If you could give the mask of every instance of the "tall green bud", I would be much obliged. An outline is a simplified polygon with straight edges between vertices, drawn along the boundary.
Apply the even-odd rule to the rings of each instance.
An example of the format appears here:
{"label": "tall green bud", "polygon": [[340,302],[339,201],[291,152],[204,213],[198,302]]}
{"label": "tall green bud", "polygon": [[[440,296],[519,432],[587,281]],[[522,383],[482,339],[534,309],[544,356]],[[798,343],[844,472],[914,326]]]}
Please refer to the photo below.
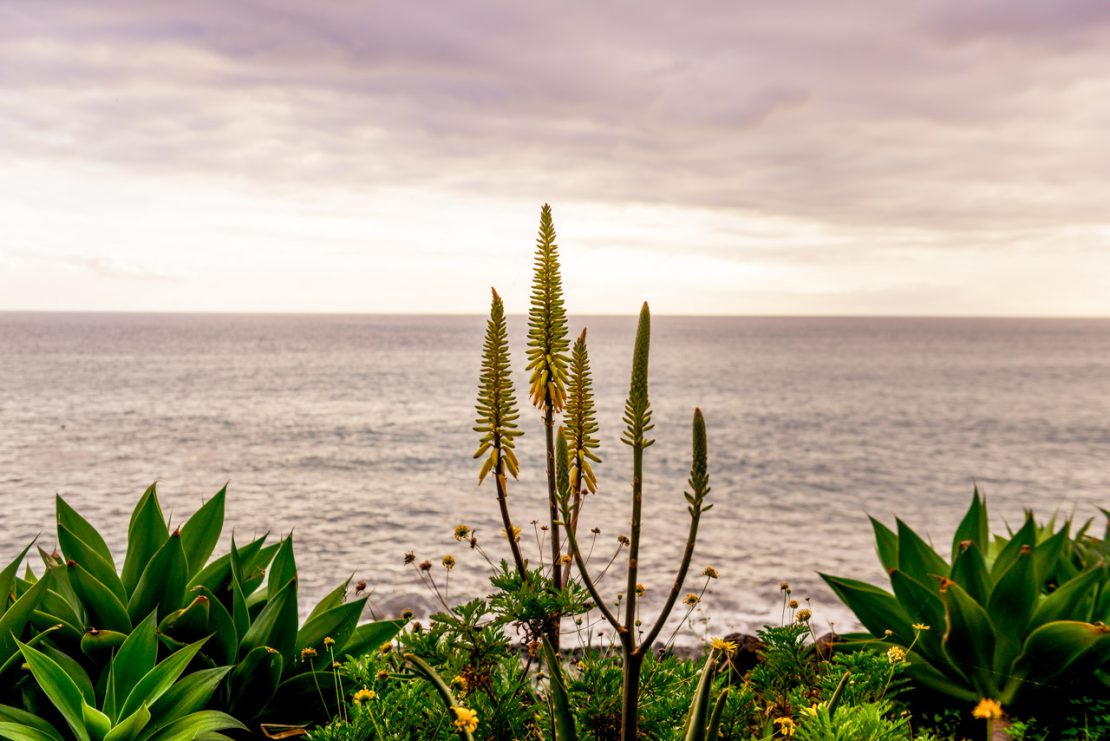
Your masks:
{"label": "tall green bud", "polygon": [[628,425],[621,438],[623,442],[633,447],[646,448],[655,442],[645,436],[654,428],[648,393],[648,366],[650,342],[650,313],[648,304],[644,302],[640,314],[634,349],[630,388],[622,420]]}

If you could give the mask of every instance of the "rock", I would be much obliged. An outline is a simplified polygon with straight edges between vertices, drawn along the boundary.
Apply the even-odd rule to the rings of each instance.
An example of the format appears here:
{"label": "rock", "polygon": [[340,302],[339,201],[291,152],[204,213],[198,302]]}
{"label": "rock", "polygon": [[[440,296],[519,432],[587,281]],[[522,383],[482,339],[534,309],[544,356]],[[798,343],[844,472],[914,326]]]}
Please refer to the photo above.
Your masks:
{"label": "rock", "polygon": [[728,659],[731,668],[737,678],[741,678],[754,667],[762,661],[762,654],[765,644],[757,636],[741,633],[732,633],[724,636],[723,640],[737,644],[737,651]]}
{"label": "rock", "polygon": [[831,631],[822,635],[815,640],[814,647],[816,655],[819,660],[830,661],[835,651],[835,645],[839,642],[840,636],[833,631]]}

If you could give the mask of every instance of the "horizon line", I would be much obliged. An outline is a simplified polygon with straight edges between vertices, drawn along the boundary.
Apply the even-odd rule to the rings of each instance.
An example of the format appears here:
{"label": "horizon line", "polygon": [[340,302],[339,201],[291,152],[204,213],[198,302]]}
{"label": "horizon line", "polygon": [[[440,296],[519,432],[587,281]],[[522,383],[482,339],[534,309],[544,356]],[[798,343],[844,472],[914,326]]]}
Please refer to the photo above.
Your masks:
{"label": "horizon line", "polygon": [[[98,309],[0,309],[0,315],[115,315],[148,316],[242,316],[303,317],[307,316],[336,317],[372,316],[377,317],[470,317],[485,318],[487,313],[457,312],[330,311],[252,310],[184,310]],[[872,314],[755,314],[751,313],[689,314],[651,313],[656,318],[727,319],[900,319],[1053,320],[1110,320],[1110,315],[1074,314]],[[598,313],[584,312],[577,316],[604,318],[635,318],[639,312],[621,313]],[[509,313],[505,316],[526,317],[527,313]]]}

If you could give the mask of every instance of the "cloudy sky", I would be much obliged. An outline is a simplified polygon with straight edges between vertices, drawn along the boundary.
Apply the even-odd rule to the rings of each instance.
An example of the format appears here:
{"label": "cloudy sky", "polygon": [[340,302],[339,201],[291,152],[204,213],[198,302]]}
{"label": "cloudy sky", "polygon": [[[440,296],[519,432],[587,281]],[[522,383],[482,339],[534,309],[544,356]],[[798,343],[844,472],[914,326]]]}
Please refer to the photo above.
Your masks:
{"label": "cloudy sky", "polygon": [[226,1],[181,3],[0,1],[0,309],[423,312],[483,312],[494,284],[514,311],[524,311],[539,205],[553,203],[571,312],[631,313],[646,297],[658,313],[1110,315],[1110,3],[1100,0],[717,2],[680,3],[649,0],[603,3]]}

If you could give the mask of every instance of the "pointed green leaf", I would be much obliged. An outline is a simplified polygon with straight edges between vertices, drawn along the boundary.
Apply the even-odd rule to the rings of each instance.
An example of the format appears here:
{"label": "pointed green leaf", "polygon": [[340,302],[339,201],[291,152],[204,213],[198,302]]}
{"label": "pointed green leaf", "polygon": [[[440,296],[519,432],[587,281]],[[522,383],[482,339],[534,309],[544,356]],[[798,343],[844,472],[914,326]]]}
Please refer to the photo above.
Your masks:
{"label": "pointed green leaf", "polygon": [[83,699],[90,704],[95,704],[95,691],[91,680],[81,665],[69,655],[45,642],[40,650],[61,667],[73,681],[80,691]]}
{"label": "pointed green leaf", "polygon": [[63,741],[62,736],[55,731],[51,733],[29,725],[16,722],[0,720],[0,737],[12,741]]}
{"label": "pointed green leaf", "polygon": [[185,553],[189,578],[198,574],[207,562],[218,542],[224,522],[225,486],[213,497],[192,515],[181,528],[182,547]]}
{"label": "pointed green leaf", "polygon": [[291,532],[288,537],[282,540],[270,567],[267,583],[267,588],[270,595],[275,594],[291,580],[297,578],[297,571],[293,548],[293,536]]}
{"label": "pointed green leaf", "polygon": [[18,651],[15,641],[23,632],[25,626],[35,610],[52,585],[53,579],[53,572],[48,570],[42,578],[16,599],[0,617],[0,665]]}
{"label": "pointed green leaf", "polygon": [[109,716],[92,706],[83,701],[81,707],[83,723],[90,736],[93,741],[102,741],[107,735],[111,728],[112,722]]}
{"label": "pointed green leaf", "polygon": [[1033,554],[1029,549],[1023,549],[1005,572],[1000,576],[988,602],[987,610],[998,638],[995,666],[999,671],[1006,671],[1019,652],[1029,621],[1038,602],[1040,590],[1035,571]]}
{"label": "pointed green leaf", "polygon": [[163,544],[145,565],[127,606],[128,614],[133,621],[140,619],[156,609],[160,619],[183,606],[185,585],[187,581],[187,568],[179,532],[175,532]]}
{"label": "pointed green leaf", "polygon": [[121,602],[126,601],[127,597],[122,583],[113,566],[107,562],[90,547],[82,541],[64,525],[59,523],[57,527],[59,546],[67,559],[77,562],[98,580],[112,591]]}
{"label": "pointed green leaf", "polygon": [[363,655],[369,651],[376,650],[385,643],[394,639],[402,629],[406,621],[402,620],[384,620],[365,624],[358,626],[346,644],[336,644],[343,646],[337,653],[344,656],[348,655],[356,657]]}
{"label": "pointed green leaf", "polygon": [[58,495],[56,499],[56,515],[57,523],[64,526],[73,533],[109,564],[115,569],[115,564],[110,551],[99,532],[94,528]]}
{"label": "pointed green leaf", "polygon": [[133,511],[128,528],[128,546],[121,579],[129,595],[133,593],[147,565],[164,545],[169,537],[168,529],[158,501],[155,484],[151,484],[142,496]]}
{"label": "pointed green leaf", "polygon": [[985,607],[987,604],[993,587],[985,561],[979,548],[972,542],[957,555],[953,564],[950,578],[961,586],[976,602]]}
{"label": "pointed green leaf", "polygon": [[235,668],[229,680],[230,696],[228,707],[239,717],[253,718],[273,697],[280,682],[282,673],[285,665],[279,652],[267,646],[259,646],[249,652]]}
{"label": "pointed green leaf", "polygon": [[158,648],[155,627],[156,615],[153,611],[139,623],[127,638],[112,661],[110,667],[115,693],[110,704],[106,698],[105,708],[114,721],[121,716],[114,710],[119,708],[141,679],[153,669],[156,663]]}
{"label": "pointed green leaf", "polygon": [[914,638],[913,621],[893,595],[875,586],[855,580],[823,574],[819,574],[841,601],[853,611],[861,624],[875,636],[883,636],[888,629],[902,645],[908,645]]}
{"label": "pointed green leaf", "polygon": [[129,633],[132,625],[127,609],[112,591],[76,562],[69,561],[66,570],[71,585],[88,613],[89,621],[93,627],[125,633]]}
{"label": "pointed green leaf", "polygon": [[113,727],[104,738],[104,741],[132,741],[148,725],[152,715],[145,702],[140,707]]}
{"label": "pointed green leaf", "polygon": [[[48,738],[54,741],[62,741],[62,735],[47,722],[35,714],[19,708],[0,704],[0,722],[16,725],[26,726],[43,735],[35,738],[44,739]],[[6,736],[10,733],[0,729],[0,735]]]}
{"label": "pointed green leaf", "polygon": [[240,654],[245,656],[250,651],[260,646],[269,646],[279,651],[285,664],[289,664],[293,658],[293,650],[296,642],[298,617],[295,580],[290,580],[266,605],[252,623],[240,642]]}
{"label": "pointed green leaf", "polygon": [[38,685],[61,714],[79,741],[90,741],[85,725],[82,709],[84,703],[80,689],[59,665],[43,653],[23,643],[17,644]]}
{"label": "pointed green leaf", "polygon": [[192,741],[196,739],[205,739],[211,734],[223,730],[234,730],[249,731],[247,727],[239,721],[227,714],[219,711],[209,710],[203,710],[180,718],[149,737],[149,741]]}
{"label": "pointed green leaf", "polygon": [[[1012,700],[1026,683],[1032,690],[1047,684],[1056,682],[1067,673],[1082,678],[1083,673],[1074,671],[1075,667],[1094,657],[1106,661],[1106,652],[1110,647],[1110,627],[1074,621],[1059,621],[1046,624],[1033,631],[1025,642],[1022,653],[1014,664],[1011,679],[1007,682],[1003,699]],[[1095,666],[1088,666],[1087,671],[1093,670]]]}
{"label": "pointed green leaf", "polygon": [[996,583],[1003,573],[1009,568],[1025,545],[1032,549],[1036,544],[1036,527],[1031,513],[1027,513],[1023,526],[1003,545],[994,563],[991,567],[991,577]]}
{"label": "pointed green leaf", "polygon": [[149,706],[157,701],[177,680],[202,647],[203,640],[189,645],[173,653],[157,665],[140,680],[131,691],[119,712],[119,717],[127,717],[145,703]]}
{"label": "pointed green leaf", "polygon": [[969,677],[979,697],[993,698],[998,696],[993,665],[996,640],[995,631],[985,610],[966,593],[958,584],[950,582],[942,589],[941,597],[945,604],[947,615],[947,628],[943,641],[946,653],[954,666]]}
{"label": "pointed green leaf", "polygon": [[1109,583],[1106,573],[1106,566],[1089,569],[1073,579],[1065,583],[1043,600],[1037,607],[1029,623],[1028,629],[1031,631],[1047,623],[1062,620],[1083,620],[1086,615],[1086,605],[1094,593],[1095,588],[1100,582]]}
{"label": "pointed green leaf", "polygon": [[28,552],[34,543],[33,540],[18,554],[16,558],[5,567],[0,573],[0,617],[7,610],[9,602],[14,600],[15,581],[19,566],[22,564]]}
{"label": "pointed green leaf", "polygon": [[204,709],[222,681],[232,669],[229,665],[215,668],[199,670],[188,674],[180,679],[155,702],[150,706],[151,716],[157,720],[144,730],[143,735],[150,735],[161,727],[181,717]]}
{"label": "pointed green leaf", "polygon": [[344,603],[350,581],[350,577],[338,586],[331,592],[318,602],[309,615],[306,621],[310,621],[321,613],[336,607]]}
{"label": "pointed green leaf", "polygon": [[949,573],[949,565],[922,539],[907,525],[900,518],[897,522],[898,550],[898,569],[921,583],[939,591],[939,579]]}
{"label": "pointed green leaf", "polygon": [[[308,665],[319,669],[330,665],[333,659],[329,657],[329,652],[323,644],[325,638],[332,638],[335,649],[345,644],[352,633],[363,611],[367,599],[362,598],[331,609],[307,621],[297,634],[293,655],[295,658],[300,656],[302,649],[310,647],[317,651],[316,659]],[[292,673],[293,666],[286,666],[286,672]],[[334,650],[330,653],[337,658],[341,655]]]}
{"label": "pointed green leaf", "polygon": [[966,543],[972,543],[978,548],[980,553],[985,553],[989,543],[989,522],[985,499],[981,499],[977,486],[973,489],[973,498],[968,510],[958,526],[953,538],[951,559],[955,562],[959,555],[966,547]]}
{"label": "pointed green leaf", "polygon": [[875,536],[876,550],[879,560],[885,571],[889,572],[898,567],[898,539],[894,532],[884,524],[875,518],[869,516]]}

